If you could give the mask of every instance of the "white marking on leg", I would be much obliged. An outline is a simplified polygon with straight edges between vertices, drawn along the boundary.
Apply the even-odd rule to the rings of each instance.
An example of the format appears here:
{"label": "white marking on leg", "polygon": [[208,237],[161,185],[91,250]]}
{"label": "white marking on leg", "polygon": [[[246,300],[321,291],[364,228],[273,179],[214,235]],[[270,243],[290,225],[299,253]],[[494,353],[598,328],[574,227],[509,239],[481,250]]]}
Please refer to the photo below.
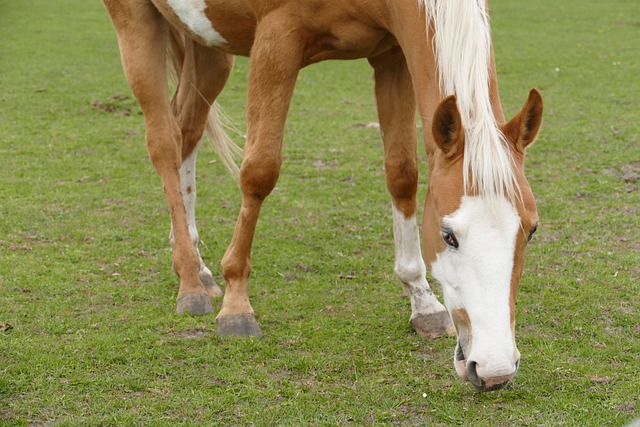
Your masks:
{"label": "white marking on leg", "polygon": [[[199,254],[198,246],[200,241],[196,223],[195,213],[196,201],[196,166],[197,154],[200,144],[199,142],[190,155],[184,159],[180,169],[181,185],[181,190],[187,218],[189,232],[191,240],[196,250]],[[211,275],[210,270],[205,266],[204,261],[200,258],[200,275],[205,274]],[[171,230],[170,237],[170,241],[173,247],[173,230]]]}
{"label": "white marking on leg", "polygon": [[207,7],[205,0],[168,0],[168,4],[184,24],[197,36],[201,38],[210,46],[220,46],[228,43],[213,27],[211,22],[205,14],[205,10]]}
{"label": "white marking on leg", "polygon": [[183,198],[187,216],[190,236],[193,243],[196,248],[199,242],[199,236],[196,225],[195,217],[196,195],[196,165],[198,146],[193,151],[183,162],[180,171]]}
{"label": "white marking on leg", "polygon": [[431,290],[426,279],[426,267],[421,254],[419,232],[416,216],[408,218],[393,205],[394,242],[395,246],[395,272],[404,285],[411,301],[412,313],[412,319],[419,315],[426,315],[444,311],[444,307],[437,299]]}

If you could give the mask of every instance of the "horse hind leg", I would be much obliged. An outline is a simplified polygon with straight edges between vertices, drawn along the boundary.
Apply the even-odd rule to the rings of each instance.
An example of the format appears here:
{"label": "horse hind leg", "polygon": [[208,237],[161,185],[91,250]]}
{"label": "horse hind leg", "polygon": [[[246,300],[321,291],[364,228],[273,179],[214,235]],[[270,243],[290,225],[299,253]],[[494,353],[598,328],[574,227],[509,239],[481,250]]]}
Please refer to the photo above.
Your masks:
{"label": "horse hind leg", "polygon": [[[190,237],[191,241],[199,256],[198,246],[200,240],[195,217],[196,195],[196,162],[198,150],[206,127],[219,130],[214,137],[225,139],[225,143],[231,142],[221,134],[221,127],[216,111],[210,108],[226,83],[233,64],[233,57],[212,49],[208,49],[186,39],[176,32],[172,32],[172,48],[169,53],[171,60],[169,66],[173,68],[178,78],[178,86],[172,102],[172,108],[181,130],[182,140],[182,164],[180,170],[182,194],[185,204]],[[210,297],[222,297],[222,291],[215,281],[211,272],[200,256],[200,265],[199,276]],[[219,153],[223,157],[234,149],[226,147],[228,153]],[[174,243],[173,228],[170,235],[170,242]],[[178,311],[182,311],[181,303],[178,301]],[[214,141],[214,145],[219,145],[219,141]]]}
{"label": "horse hind leg", "polygon": [[[195,214],[196,198],[196,166],[197,154],[200,144],[198,144],[188,156],[182,160],[180,171],[182,195],[184,200],[190,238],[192,243],[200,258],[200,265],[199,276],[202,283],[210,297],[219,297],[223,294],[220,286],[216,283],[212,273],[203,260],[198,247],[200,239],[196,224]],[[171,246],[175,251],[175,242],[173,229],[172,225],[169,239]],[[184,312],[184,308],[178,307],[178,312]]]}
{"label": "horse hind leg", "polygon": [[117,33],[123,67],[130,86],[144,114],[146,129],[146,141],[150,159],[160,178],[169,208],[174,239],[173,266],[180,280],[180,286],[178,294],[178,312],[189,312],[193,314],[205,314],[213,311],[209,296],[199,277],[200,265],[200,258],[192,243],[189,231],[187,215],[181,189],[180,170],[183,154],[182,133],[170,104],[167,89],[167,78],[165,64],[168,35],[168,27],[166,22],[151,2],[144,0],[118,1],[104,0]]}
{"label": "horse hind leg", "polygon": [[421,254],[419,232],[416,215],[416,197],[418,177],[417,148],[415,116],[416,106],[412,84],[403,54],[398,50],[370,60],[375,72],[376,95],[379,119],[383,135],[385,155],[385,171],[388,190],[392,196],[395,252],[395,272],[403,284],[411,302],[412,313],[410,319],[410,324],[418,334],[430,337],[453,335],[454,330],[446,308],[438,300],[431,290],[426,279],[426,267]]}

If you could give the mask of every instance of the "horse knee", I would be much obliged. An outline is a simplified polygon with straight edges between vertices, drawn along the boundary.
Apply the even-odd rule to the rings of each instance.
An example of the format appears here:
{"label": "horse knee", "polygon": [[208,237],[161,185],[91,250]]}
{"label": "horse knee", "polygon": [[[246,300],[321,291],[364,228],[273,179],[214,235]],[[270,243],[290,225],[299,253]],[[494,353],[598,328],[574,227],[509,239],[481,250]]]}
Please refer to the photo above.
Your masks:
{"label": "horse knee", "polygon": [[405,160],[385,160],[385,167],[386,179],[388,191],[395,200],[414,200],[417,192],[418,174],[418,168],[416,162],[404,159]]}
{"label": "horse knee", "polygon": [[403,259],[397,260],[393,270],[402,283],[408,285],[420,282],[425,279],[426,272],[426,268],[421,259],[415,258],[417,259]]}
{"label": "horse knee", "polygon": [[253,197],[260,200],[264,200],[271,192],[275,186],[279,175],[281,163],[281,158],[266,155],[259,158],[245,158],[242,164],[240,172],[240,186],[243,194]]}

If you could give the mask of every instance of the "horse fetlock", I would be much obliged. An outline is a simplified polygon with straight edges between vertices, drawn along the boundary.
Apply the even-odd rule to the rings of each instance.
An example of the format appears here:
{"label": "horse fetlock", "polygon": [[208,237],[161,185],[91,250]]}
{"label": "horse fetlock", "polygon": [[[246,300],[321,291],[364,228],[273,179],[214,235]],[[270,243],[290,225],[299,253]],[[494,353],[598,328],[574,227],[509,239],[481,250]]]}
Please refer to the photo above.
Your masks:
{"label": "horse fetlock", "polygon": [[183,279],[188,278],[195,275],[199,272],[202,261],[198,252],[194,247],[190,246],[185,250],[174,249],[173,258],[173,265],[174,269],[180,278]]}
{"label": "horse fetlock", "polygon": [[249,300],[247,281],[243,282],[229,282],[226,287],[221,309],[218,317],[223,317],[228,315],[243,314],[253,314],[254,312]]}
{"label": "horse fetlock", "polygon": [[199,277],[205,289],[210,297],[215,298],[223,296],[223,292],[219,285],[215,281],[211,272],[204,264],[204,262],[201,263],[201,268],[199,273]]}

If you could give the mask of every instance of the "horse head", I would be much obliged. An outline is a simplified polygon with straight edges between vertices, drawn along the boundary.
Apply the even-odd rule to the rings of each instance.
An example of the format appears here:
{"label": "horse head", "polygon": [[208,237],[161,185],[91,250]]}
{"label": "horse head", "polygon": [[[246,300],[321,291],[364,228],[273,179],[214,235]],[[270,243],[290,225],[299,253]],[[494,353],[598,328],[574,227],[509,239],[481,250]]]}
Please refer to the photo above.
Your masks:
{"label": "horse head", "polygon": [[[441,284],[445,302],[455,326],[458,338],[454,356],[454,365],[459,376],[470,381],[480,390],[486,391],[499,389],[515,376],[520,362],[520,354],[515,343],[515,309],[516,293],[523,270],[525,249],[539,222],[535,200],[524,172],[525,149],[535,140],[541,124],[543,107],[541,95],[533,88],[522,110],[511,120],[500,127],[504,149],[507,155],[514,191],[486,190],[486,185],[473,185],[480,178],[475,175],[474,164],[494,161],[470,152],[470,139],[476,135],[465,131],[454,95],[444,99],[437,108],[433,118],[432,131],[435,144],[430,162],[429,183],[424,214],[423,246],[427,263],[432,274]],[[469,172],[470,178],[464,179],[465,156],[475,156]]]}

